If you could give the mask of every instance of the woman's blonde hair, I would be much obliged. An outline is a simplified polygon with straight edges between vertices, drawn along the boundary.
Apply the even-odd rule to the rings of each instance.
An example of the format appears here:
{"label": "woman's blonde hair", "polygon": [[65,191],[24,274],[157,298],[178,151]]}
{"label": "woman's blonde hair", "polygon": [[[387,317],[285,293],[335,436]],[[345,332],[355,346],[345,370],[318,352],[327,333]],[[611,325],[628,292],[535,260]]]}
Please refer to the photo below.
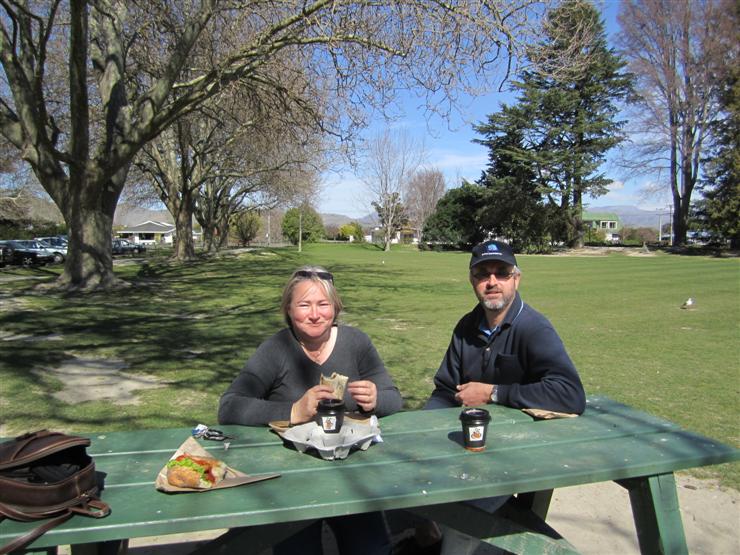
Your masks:
{"label": "woman's blonde hair", "polygon": [[322,287],[328,299],[332,302],[334,309],[334,322],[336,322],[343,307],[342,302],[334,285],[332,274],[322,267],[318,266],[305,266],[295,270],[283,290],[281,304],[281,311],[288,326],[292,328],[292,324],[289,314],[290,305],[292,301],[294,290],[299,283],[306,281],[312,281]]}

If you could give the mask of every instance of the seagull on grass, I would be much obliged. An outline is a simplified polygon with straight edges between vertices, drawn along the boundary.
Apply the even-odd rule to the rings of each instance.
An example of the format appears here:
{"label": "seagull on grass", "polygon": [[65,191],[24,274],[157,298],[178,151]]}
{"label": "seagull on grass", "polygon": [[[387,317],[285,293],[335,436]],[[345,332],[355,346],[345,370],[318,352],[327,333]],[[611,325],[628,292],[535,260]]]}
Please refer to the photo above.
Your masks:
{"label": "seagull on grass", "polygon": [[685,309],[691,309],[695,302],[693,298],[689,297],[681,306],[680,308]]}

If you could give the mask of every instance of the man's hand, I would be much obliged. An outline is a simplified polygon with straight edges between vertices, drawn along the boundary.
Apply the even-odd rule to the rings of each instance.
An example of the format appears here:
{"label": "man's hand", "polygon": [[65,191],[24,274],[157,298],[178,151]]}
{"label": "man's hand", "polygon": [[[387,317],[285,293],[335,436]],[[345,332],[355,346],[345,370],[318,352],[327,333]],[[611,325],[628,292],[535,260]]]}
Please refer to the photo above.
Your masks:
{"label": "man's hand", "polygon": [[290,420],[291,424],[298,424],[310,421],[316,415],[318,402],[322,399],[329,399],[333,398],[333,387],[326,385],[318,385],[307,390],[301,398],[292,405]]}
{"label": "man's hand", "polygon": [[362,409],[366,412],[372,411],[376,407],[377,401],[377,389],[374,382],[367,380],[360,380],[348,383],[347,388],[353,398]]}
{"label": "man's hand", "polygon": [[470,382],[457,386],[458,393],[455,394],[455,399],[462,403],[463,406],[474,406],[489,403],[493,388],[494,385],[480,382]]}

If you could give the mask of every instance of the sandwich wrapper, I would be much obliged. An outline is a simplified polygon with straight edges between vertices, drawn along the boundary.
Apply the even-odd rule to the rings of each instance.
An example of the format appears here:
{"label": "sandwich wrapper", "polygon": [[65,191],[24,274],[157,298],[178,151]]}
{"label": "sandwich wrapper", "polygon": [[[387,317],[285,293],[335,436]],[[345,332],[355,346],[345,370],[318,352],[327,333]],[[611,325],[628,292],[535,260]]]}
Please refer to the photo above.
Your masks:
{"label": "sandwich wrapper", "polygon": [[[263,474],[256,476],[251,476],[230,467],[226,464],[226,472],[223,480],[211,488],[189,488],[177,487],[170,484],[167,479],[167,465],[165,464],[159,472],[155,481],[155,486],[157,490],[169,493],[190,492],[204,492],[243,485],[251,483],[279,477],[280,473]],[[174,459],[181,455],[186,453],[199,458],[215,458],[192,437],[188,437],[175,452],[169,460]]]}
{"label": "sandwich wrapper", "polygon": [[577,417],[577,414],[560,412],[534,408],[523,408],[522,411],[539,420],[545,420],[561,418],[570,418]]}
{"label": "sandwich wrapper", "polygon": [[339,433],[326,434],[315,421],[281,430],[274,430],[285,440],[292,442],[298,451],[305,453],[310,449],[316,450],[321,457],[326,460],[345,459],[353,448],[367,450],[373,441],[381,442],[378,418],[374,415],[364,422],[346,418]]}

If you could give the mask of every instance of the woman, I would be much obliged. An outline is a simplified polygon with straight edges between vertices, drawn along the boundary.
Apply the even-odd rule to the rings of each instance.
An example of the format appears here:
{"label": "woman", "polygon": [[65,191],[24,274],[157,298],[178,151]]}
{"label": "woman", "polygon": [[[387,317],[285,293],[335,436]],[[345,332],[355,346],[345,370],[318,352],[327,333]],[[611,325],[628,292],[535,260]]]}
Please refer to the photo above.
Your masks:
{"label": "woman", "polygon": [[[354,328],[336,323],[343,306],[333,283],[333,276],[322,267],[303,267],[294,272],[283,291],[281,307],[287,327],[262,343],[221,398],[219,409],[219,422],[223,424],[264,425],[273,420],[290,420],[291,424],[307,423],[314,418],[319,400],[332,398],[332,387],[319,384],[321,374],[328,376],[335,372],[349,377],[344,397],[347,410],[373,413],[380,417],[400,411],[402,400],[369,336]],[[390,553],[390,543],[381,513],[367,513],[327,519],[335,535],[340,552],[344,554],[373,554]],[[275,546],[274,553],[321,553],[321,521]]]}

